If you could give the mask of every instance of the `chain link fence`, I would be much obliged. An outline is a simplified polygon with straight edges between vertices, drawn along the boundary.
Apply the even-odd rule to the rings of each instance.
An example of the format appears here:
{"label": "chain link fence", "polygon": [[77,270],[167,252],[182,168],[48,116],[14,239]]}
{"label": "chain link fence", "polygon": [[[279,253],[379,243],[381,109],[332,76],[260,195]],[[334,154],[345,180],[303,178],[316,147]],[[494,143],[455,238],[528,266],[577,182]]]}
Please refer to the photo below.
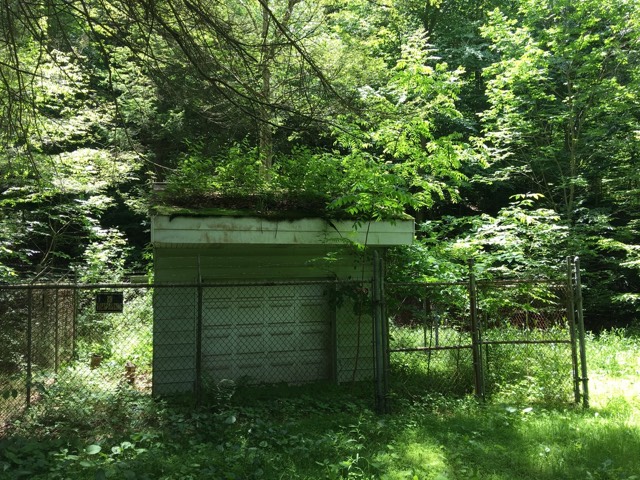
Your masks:
{"label": "chain link fence", "polygon": [[55,375],[73,355],[75,332],[75,289],[63,288],[4,289],[0,290],[0,345],[0,401],[2,405],[0,412],[0,422],[36,399],[38,395],[37,382],[44,385],[50,375]]}
{"label": "chain link fence", "polygon": [[111,290],[94,286],[60,285],[53,284],[32,286],[0,286],[0,340],[3,346],[0,355],[0,433],[6,424],[21,413],[25,408],[39,403],[45,398],[50,401],[62,397],[75,400],[81,406],[91,398],[111,394],[123,385],[143,391],[150,391],[152,348],[152,307],[150,289],[131,286],[119,287],[118,295],[122,294],[122,301],[116,304],[112,302],[108,309],[100,308],[99,302],[103,298],[112,299]]}
{"label": "chain link fence", "polygon": [[236,386],[279,383],[296,384],[322,381],[341,382],[370,379],[372,375],[371,324],[371,305],[367,286],[359,282],[312,281],[308,282],[203,284],[190,286],[156,285],[154,299],[154,369],[153,389],[156,394],[170,394],[193,391],[200,395],[231,379]]}
{"label": "chain link fence", "polygon": [[390,376],[391,390],[394,395],[422,395],[428,392],[436,392],[446,394],[458,394],[471,393],[473,389],[473,364],[468,292],[466,284],[454,283],[393,283],[386,285],[387,309],[390,324],[389,337],[392,370]]}
{"label": "chain link fence", "polygon": [[108,401],[124,388],[162,396],[186,395],[199,401],[206,401],[239,387],[263,384],[302,384],[312,382],[371,382],[373,378],[372,328],[370,282],[307,281],[283,283],[243,283],[172,285],[46,285],[0,286],[0,335],[4,345],[0,358],[0,425],[5,425],[30,406],[63,398],[85,405],[98,398]]}
{"label": "chain link fence", "polygon": [[242,387],[265,384],[345,383],[368,382],[375,387],[376,403],[385,396],[421,396],[426,393],[498,395],[559,401],[578,400],[587,390],[580,391],[581,372],[576,329],[575,284],[570,282],[487,282],[476,285],[472,277],[469,282],[415,284],[363,282],[314,281],[279,283],[242,283],[175,285],[42,285],[0,286],[0,430],[31,405],[63,398],[82,405],[92,398],[108,399],[123,389],[141,394],[184,395],[202,402]]}
{"label": "chain link fence", "polygon": [[391,357],[390,392],[392,396],[422,396],[427,393],[441,393],[489,395],[512,401],[566,402],[573,401],[588,405],[584,344],[578,264],[568,263],[567,278],[558,280],[516,280],[476,282],[471,271],[467,282],[415,283],[389,283],[385,285],[390,326],[389,351]]}

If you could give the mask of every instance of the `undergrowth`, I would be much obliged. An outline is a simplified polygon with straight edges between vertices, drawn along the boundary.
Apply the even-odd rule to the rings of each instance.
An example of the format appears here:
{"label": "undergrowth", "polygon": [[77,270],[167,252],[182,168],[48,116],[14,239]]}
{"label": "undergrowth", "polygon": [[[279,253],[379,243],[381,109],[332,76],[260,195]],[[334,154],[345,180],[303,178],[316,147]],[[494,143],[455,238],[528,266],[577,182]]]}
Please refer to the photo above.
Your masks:
{"label": "undergrowth", "polygon": [[496,397],[484,403],[469,395],[415,394],[394,398],[392,414],[379,416],[372,411],[370,387],[325,385],[239,389],[230,384],[211,387],[200,407],[150,397],[123,383],[109,394],[98,394],[98,386],[75,384],[65,391],[50,385],[23,418],[14,421],[6,437],[0,440],[0,478],[13,479],[404,479],[580,479],[625,480],[640,479],[640,404],[639,341],[619,331],[589,338],[592,408],[584,409],[567,402],[563,404],[534,402],[527,395]]}

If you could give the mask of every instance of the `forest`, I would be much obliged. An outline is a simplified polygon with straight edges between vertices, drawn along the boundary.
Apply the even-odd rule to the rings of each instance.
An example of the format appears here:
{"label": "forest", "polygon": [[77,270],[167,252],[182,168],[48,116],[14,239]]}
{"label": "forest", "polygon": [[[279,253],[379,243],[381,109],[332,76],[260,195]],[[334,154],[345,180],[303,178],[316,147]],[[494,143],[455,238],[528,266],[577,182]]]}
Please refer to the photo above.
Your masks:
{"label": "forest", "polygon": [[[398,280],[457,280],[466,273],[468,260],[474,260],[479,278],[532,277],[563,272],[565,256],[579,256],[583,270],[585,318],[589,329],[637,325],[640,303],[640,5],[635,0],[228,0],[141,0],[1,0],[0,27],[0,282],[71,280],[82,282],[113,281],[150,269],[149,212],[158,203],[181,206],[237,205],[262,210],[293,209],[362,221],[386,219],[407,213],[417,219],[415,245],[393,252],[388,273]],[[162,198],[153,195],[152,183],[165,183]]]}

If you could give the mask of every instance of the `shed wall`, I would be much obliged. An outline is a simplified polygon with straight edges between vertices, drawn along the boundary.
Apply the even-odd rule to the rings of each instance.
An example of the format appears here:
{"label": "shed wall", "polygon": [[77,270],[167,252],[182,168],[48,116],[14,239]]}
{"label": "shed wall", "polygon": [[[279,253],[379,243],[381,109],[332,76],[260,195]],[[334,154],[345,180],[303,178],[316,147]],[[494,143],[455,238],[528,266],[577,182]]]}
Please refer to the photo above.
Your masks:
{"label": "shed wall", "polygon": [[[202,247],[155,248],[155,283],[196,283],[199,275],[204,283],[262,281],[287,281],[325,279],[352,280],[369,280],[371,275],[370,262],[346,247],[328,246],[303,246],[226,245]],[[154,392],[160,394],[192,390],[195,382],[196,354],[197,289],[185,288],[158,288],[154,295]],[[372,324],[370,310],[351,289],[361,290],[360,286],[347,284],[344,291],[335,292],[343,297],[338,301],[330,330],[332,337],[329,342],[331,346],[329,370],[333,379],[341,382],[371,378],[373,374]]]}

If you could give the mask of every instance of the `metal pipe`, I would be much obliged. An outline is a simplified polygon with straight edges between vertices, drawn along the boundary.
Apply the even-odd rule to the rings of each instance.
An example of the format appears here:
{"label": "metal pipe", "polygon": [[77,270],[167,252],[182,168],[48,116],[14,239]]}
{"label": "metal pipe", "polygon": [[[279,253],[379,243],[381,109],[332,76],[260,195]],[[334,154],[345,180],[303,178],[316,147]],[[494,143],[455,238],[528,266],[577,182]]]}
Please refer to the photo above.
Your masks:
{"label": "metal pipe", "polygon": [[578,337],[580,353],[581,374],[582,388],[582,399],[584,408],[589,408],[589,399],[588,380],[586,352],[585,330],[583,312],[583,303],[581,283],[580,264],[579,257],[575,257],[574,263],[575,265],[576,289],[576,307],[577,319]]}
{"label": "metal pipe", "polygon": [[33,305],[32,307],[33,299],[33,292],[32,288],[28,288],[27,295],[28,310],[27,323],[27,330],[26,334],[27,346],[26,359],[27,363],[26,380],[26,406],[29,407],[31,402],[32,376],[32,339]]}
{"label": "metal pipe", "polygon": [[578,355],[575,313],[575,291],[573,261],[571,257],[567,257],[566,261],[567,265],[566,271],[567,279],[567,293],[566,306],[567,320],[569,324],[569,329],[571,345],[572,369],[573,377],[574,399],[576,404],[580,402],[580,384],[578,368]]}
{"label": "metal pipe", "polygon": [[196,403],[200,404],[202,392],[202,332],[203,310],[203,288],[200,261],[200,256],[198,256],[198,273],[197,296],[197,308],[195,350],[195,393]]}
{"label": "metal pipe", "polygon": [[378,252],[374,250],[373,261],[372,293],[374,332],[374,351],[375,373],[375,403],[378,413],[387,413],[385,382],[385,362],[384,358],[385,354],[384,343],[385,345],[382,306],[382,281],[381,262]]}
{"label": "metal pipe", "polygon": [[477,288],[475,280],[475,276],[473,270],[474,263],[472,259],[469,262],[469,284],[468,282],[469,294],[472,344],[472,351],[474,371],[475,387],[476,396],[484,399],[485,393],[484,380],[482,364],[482,353],[480,339],[480,334],[477,316]]}
{"label": "metal pipe", "polygon": [[363,281],[353,280],[304,280],[306,281],[260,282],[262,281],[242,282],[235,281],[229,282],[186,282],[152,283],[139,284],[131,283],[113,283],[89,284],[0,284],[0,289],[5,290],[24,290],[30,288],[35,288],[44,290],[59,289],[95,290],[98,289],[140,289],[163,288],[177,288],[181,287],[188,288],[196,288],[200,285],[204,287],[255,286],[277,286],[300,285],[317,285],[321,284],[334,285],[338,284],[343,285],[352,284],[359,285]]}
{"label": "metal pipe", "polygon": [[55,335],[54,350],[54,369],[55,373],[58,373],[59,365],[59,289],[56,289],[55,292],[54,302],[55,302],[54,314],[55,322],[55,330],[54,337]]}
{"label": "metal pipe", "polygon": [[389,350],[394,353],[424,352],[435,351],[453,350],[466,349],[471,349],[474,347],[471,345],[457,345],[453,346],[448,346],[426,347],[415,347],[397,348]]}

